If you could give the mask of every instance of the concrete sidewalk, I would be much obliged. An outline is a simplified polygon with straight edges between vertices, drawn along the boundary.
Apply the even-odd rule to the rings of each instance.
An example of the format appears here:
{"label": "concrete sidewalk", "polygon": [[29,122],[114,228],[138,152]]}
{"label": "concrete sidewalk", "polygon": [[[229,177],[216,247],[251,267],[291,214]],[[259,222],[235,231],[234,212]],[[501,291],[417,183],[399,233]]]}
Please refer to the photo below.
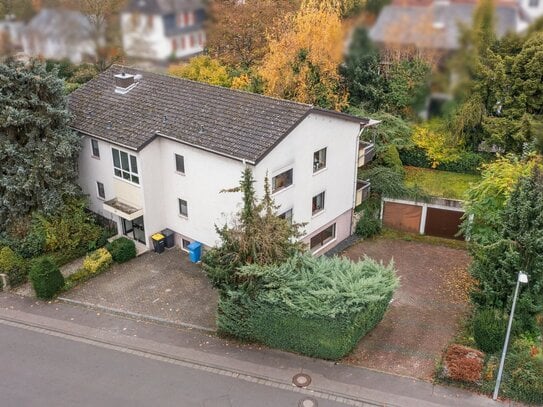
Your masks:
{"label": "concrete sidewalk", "polygon": [[[137,353],[144,357],[168,359],[190,364],[220,374],[232,375],[242,380],[253,381],[273,387],[286,388],[323,398],[341,402],[347,405],[370,406],[434,407],[441,406],[497,406],[510,404],[494,402],[488,398],[458,389],[434,385],[427,382],[309,358],[256,346],[244,345],[195,330],[185,329],[128,319],[58,302],[44,303],[8,294],[0,294],[0,324],[19,324],[30,329],[39,329],[52,335],[86,341],[97,346],[107,346],[129,353]],[[298,389],[291,385],[292,376],[301,372],[311,375],[311,385],[305,389]]]}

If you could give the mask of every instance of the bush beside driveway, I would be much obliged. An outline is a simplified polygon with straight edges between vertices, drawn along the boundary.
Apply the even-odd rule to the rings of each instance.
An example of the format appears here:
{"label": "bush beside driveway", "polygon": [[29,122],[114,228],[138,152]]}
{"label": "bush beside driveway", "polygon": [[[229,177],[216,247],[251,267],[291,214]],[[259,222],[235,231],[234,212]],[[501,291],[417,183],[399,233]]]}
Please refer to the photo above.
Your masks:
{"label": "bush beside driveway", "polygon": [[361,241],[344,251],[343,255],[357,261],[365,255],[388,263],[393,258],[400,277],[400,287],[396,292],[389,310],[378,326],[360,341],[356,349],[343,360],[348,363],[392,373],[426,379],[431,379],[443,351],[458,331],[461,322],[469,309],[467,292],[471,281],[466,271],[471,259],[466,251],[452,248],[402,240],[378,239]]}

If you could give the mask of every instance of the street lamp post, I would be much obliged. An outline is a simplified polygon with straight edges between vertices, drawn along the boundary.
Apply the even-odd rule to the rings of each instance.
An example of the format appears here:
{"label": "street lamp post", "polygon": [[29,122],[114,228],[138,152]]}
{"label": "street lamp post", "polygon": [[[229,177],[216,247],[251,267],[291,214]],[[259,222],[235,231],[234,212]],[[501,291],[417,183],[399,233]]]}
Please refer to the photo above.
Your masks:
{"label": "street lamp post", "polygon": [[520,283],[528,284],[528,275],[522,272],[519,272],[516,286],[514,294],[512,306],[510,315],[503,349],[500,362],[496,383],[493,395],[493,400],[497,400],[502,377],[505,359],[509,342],[513,319],[520,286]]}

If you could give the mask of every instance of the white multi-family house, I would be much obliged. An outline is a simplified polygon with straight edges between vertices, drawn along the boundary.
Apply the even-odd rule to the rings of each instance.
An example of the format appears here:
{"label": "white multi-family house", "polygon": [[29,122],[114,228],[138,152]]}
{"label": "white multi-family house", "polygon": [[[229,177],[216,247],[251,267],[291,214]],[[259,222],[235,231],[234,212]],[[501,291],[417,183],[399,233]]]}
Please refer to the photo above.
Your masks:
{"label": "white multi-family house", "polygon": [[205,32],[203,26],[205,15],[204,7],[201,0],[130,0],[121,14],[121,25],[124,51],[128,57],[155,60],[166,60],[172,58],[184,58],[202,52],[205,42]]}
{"label": "white multi-family house", "polygon": [[352,116],[311,106],[114,65],[69,96],[69,107],[74,117],[71,127],[81,134],[82,146],[79,161],[79,181],[83,190],[90,198],[90,209],[116,222],[120,232],[148,246],[152,246],[150,236],[167,227],[175,232],[177,245],[185,247],[195,240],[211,247],[219,242],[214,225],[224,225],[241,206],[241,194],[220,192],[238,186],[244,167],[249,166],[254,173],[257,191],[262,194],[265,177],[269,177],[274,199],[280,207],[280,215],[306,224],[303,239],[315,253],[323,253],[352,234],[353,207],[367,192],[367,184],[357,180],[357,168],[371,157],[372,145],[360,142],[360,133],[373,122]]}

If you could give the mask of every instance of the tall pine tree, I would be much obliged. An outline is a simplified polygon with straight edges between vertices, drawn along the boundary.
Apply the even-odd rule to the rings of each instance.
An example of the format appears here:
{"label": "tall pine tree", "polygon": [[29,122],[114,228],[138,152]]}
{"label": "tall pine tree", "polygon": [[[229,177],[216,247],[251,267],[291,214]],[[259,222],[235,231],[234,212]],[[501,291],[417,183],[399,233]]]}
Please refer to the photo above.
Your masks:
{"label": "tall pine tree", "polygon": [[80,146],[78,135],[68,127],[70,117],[67,109],[64,82],[57,77],[56,70],[47,72],[44,64],[37,60],[32,60],[27,63],[9,60],[0,65],[0,231],[4,230],[16,220],[26,217],[36,210],[46,214],[55,214],[61,209],[66,199],[79,195],[79,189],[76,183],[77,175],[77,157]]}
{"label": "tall pine tree", "polygon": [[499,241],[474,249],[474,261],[470,270],[480,285],[474,295],[475,302],[482,306],[507,310],[511,305],[511,298],[515,286],[518,273],[522,271],[529,275],[529,283],[523,289],[519,303],[519,312],[525,322],[531,323],[533,315],[543,310],[543,174],[540,166],[535,166],[530,176],[521,178],[510,198],[501,217],[501,231]]}

